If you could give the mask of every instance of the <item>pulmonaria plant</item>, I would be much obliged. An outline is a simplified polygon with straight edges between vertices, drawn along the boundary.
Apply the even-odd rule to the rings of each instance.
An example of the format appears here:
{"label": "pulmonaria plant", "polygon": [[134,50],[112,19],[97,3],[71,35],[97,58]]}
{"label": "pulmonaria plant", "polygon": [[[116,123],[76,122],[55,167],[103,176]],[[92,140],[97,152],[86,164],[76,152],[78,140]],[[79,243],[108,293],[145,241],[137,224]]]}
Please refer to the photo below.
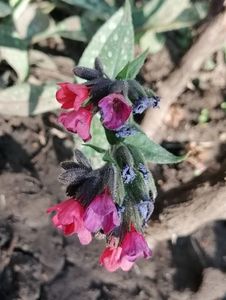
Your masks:
{"label": "pulmonaria plant", "polygon": [[112,79],[107,76],[99,59],[97,57],[94,69],[79,67],[74,68],[74,73],[79,77],[86,80],[83,84],[61,83],[55,97],[65,111],[61,113],[58,120],[67,130],[78,135],[85,142],[91,139],[90,131],[92,119],[95,114],[100,114],[100,120],[105,130],[110,146],[105,153],[105,163],[100,169],[93,169],[89,161],[81,151],[75,150],[74,161],[61,163],[63,170],[58,179],[65,185],[68,199],[48,209],[48,213],[56,212],[52,219],[54,225],[66,235],[72,235],[76,234],[83,245],[90,243],[93,235],[99,232],[106,236],[107,245],[100,258],[100,262],[110,273],[120,268],[126,272],[130,269],[138,258],[151,258],[151,251],[144,237],[144,229],[154,209],[154,199],[156,194],[152,186],[152,177],[142,153],[138,147],[126,143],[126,139],[140,133],[138,126],[133,121],[133,114],[142,113],[146,107],[158,107],[158,98],[143,89],[137,81],[133,80]]}
{"label": "pulmonaria plant", "polygon": [[62,202],[51,207],[46,212],[54,214],[52,218],[53,224],[66,235],[77,235],[82,245],[89,244],[94,236],[100,233],[106,237],[106,246],[101,255],[99,261],[108,271],[112,272],[118,269],[129,271],[138,258],[150,258],[152,253],[144,236],[144,230],[154,210],[154,202],[157,195],[153,178],[147,164],[147,159],[159,163],[172,163],[181,160],[150,140],[133,120],[133,115],[144,113],[146,109],[159,107],[159,99],[153,92],[142,87],[135,79],[121,76],[134,70],[134,63],[129,64],[114,78],[109,78],[103,69],[100,59],[96,58],[94,68],[76,67],[74,71],[75,75],[85,80],[83,84],[61,83],[55,97],[64,110],[60,115],[58,120],[69,132],[77,134],[85,143],[92,138],[91,129],[92,120],[96,114],[100,116],[100,126],[104,127],[109,149],[100,148],[99,145],[86,144],[102,154],[104,163],[100,168],[94,169],[85,155],[80,150],[75,150],[74,161],[62,162],[62,171],[59,177],[59,181],[66,185],[66,193],[68,198]]}

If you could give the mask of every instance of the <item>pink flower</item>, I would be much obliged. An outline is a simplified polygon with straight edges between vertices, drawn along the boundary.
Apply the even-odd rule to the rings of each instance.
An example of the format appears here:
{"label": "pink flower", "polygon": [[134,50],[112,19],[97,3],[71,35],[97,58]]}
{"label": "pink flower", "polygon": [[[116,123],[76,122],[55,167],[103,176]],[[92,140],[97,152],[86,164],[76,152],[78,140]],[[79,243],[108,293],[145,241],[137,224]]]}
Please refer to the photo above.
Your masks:
{"label": "pink flower", "polygon": [[92,232],[96,232],[100,230],[101,229],[103,229],[104,233],[107,234],[111,232],[114,228],[120,224],[120,219],[115,205],[110,194],[108,189],[106,188],[103,193],[100,194],[95,197],[86,210],[84,217],[84,223],[87,229]]}
{"label": "pink flower", "polygon": [[135,262],[135,260],[141,257],[148,258],[150,257],[152,253],[145,240],[143,235],[140,233],[136,231],[134,227],[132,227],[131,231],[127,232],[123,240],[121,245],[122,249],[122,258],[131,262]]}
{"label": "pink flower", "polygon": [[105,249],[100,258],[100,262],[108,271],[112,272],[120,268],[124,271],[130,270],[137,259],[142,257],[145,258],[149,258],[151,255],[151,251],[148,246],[142,234],[138,232],[132,227],[131,231],[127,232],[122,242],[118,247],[110,246]]}
{"label": "pink flower", "polygon": [[132,110],[132,107],[127,103],[125,98],[120,94],[113,93],[103,98],[99,101],[98,105],[101,110],[102,120],[105,127],[111,130],[115,130],[119,128],[126,122],[130,115]]}
{"label": "pink flower", "polygon": [[100,264],[104,266],[109,272],[113,272],[117,270],[120,266],[120,261],[122,249],[121,247],[111,248],[113,247],[107,247],[103,252],[100,257]]}
{"label": "pink flower", "polygon": [[77,133],[85,142],[91,139],[90,129],[92,118],[92,113],[90,109],[90,107],[85,107],[87,108],[79,108],[78,112],[73,110],[73,111],[61,113],[58,119],[59,122],[69,131],[75,133]]}
{"label": "pink flower", "polygon": [[90,231],[88,231],[84,225],[83,219],[84,213],[84,208],[76,199],[70,198],[71,199],[67,199],[61,203],[48,208],[47,213],[50,213],[54,211],[56,212],[52,219],[53,223],[57,228],[62,230],[65,235],[71,235],[77,233],[81,244],[88,244],[91,242],[92,238]]}
{"label": "pink flower", "polygon": [[65,82],[66,83],[59,83],[60,88],[56,93],[56,98],[58,102],[62,104],[62,106],[61,107],[66,109],[73,108],[77,111],[81,106],[85,100],[89,97],[89,90],[85,85],[69,83]]}

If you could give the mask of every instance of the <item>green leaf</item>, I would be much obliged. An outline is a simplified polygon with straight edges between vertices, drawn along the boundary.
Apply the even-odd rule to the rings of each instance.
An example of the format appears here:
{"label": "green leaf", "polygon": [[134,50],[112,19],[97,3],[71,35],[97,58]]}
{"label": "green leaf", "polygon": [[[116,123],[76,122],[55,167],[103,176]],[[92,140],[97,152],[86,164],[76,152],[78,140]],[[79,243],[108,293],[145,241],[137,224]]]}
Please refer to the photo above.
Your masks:
{"label": "green leaf", "polygon": [[44,31],[34,36],[32,40],[33,43],[36,43],[40,41],[48,38],[52,36],[56,36],[58,35],[65,38],[73,40],[86,42],[87,38],[85,33],[81,25],[81,21],[79,17],[77,16],[72,16],[67,18],[66,18],[62,21],[56,24],[52,22],[50,26]]}
{"label": "green leaf", "polygon": [[147,3],[145,8],[143,9],[146,10],[146,15],[149,16],[146,23],[144,27],[147,28],[155,28],[160,27],[163,25],[169,24],[173,22],[183,11],[191,6],[190,0],[182,0],[180,1],[180,5],[176,4],[177,3],[172,4],[172,0],[163,0],[165,1],[159,0],[161,1],[158,1],[157,9],[153,10],[151,6],[151,16],[150,14],[148,5],[149,6],[152,4]]}
{"label": "green leaf", "polygon": [[117,76],[117,79],[135,79],[136,76],[139,72],[143,65],[146,58],[148,54],[148,50],[146,50],[142,53],[132,61],[127,64],[119,73]]}
{"label": "green leaf", "polygon": [[3,18],[11,14],[12,10],[10,6],[7,4],[1,1],[0,2],[0,18]]}
{"label": "green leaf", "polygon": [[24,81],[28,75],[29,71],[29,66],[27,49],[12,48],[6,47],[1,47],[0,45],[0,50],[2,58],[4,58],[8,63],[16,72],[18,76],[20,82]]}
{"label": "green leaf", "polygon": [[189,0],[181,0],[179,6],[177,3],[173,3],[173,1],[176,2],[176,0],[152,0],[147,3],[143,8],[135,11],[134,19],[135,17],[140,16],[139,20],[136,24],[139,32],[145,32],[149,31],[153,33],[160,32],[164,32],[184,28],[192,25],[196,23],[207,15],[208,9],[208,5],[197,5],[197,3],[193,3]]}
{"label": "green leaf", "polygon": [[54,96],[56,91],[56,83],[51,83],[40,86],[33,85],[28,83],[23,83],[0,91],[0,111],[6,115],[23,116],[27,116],[39,114],[59,108],[59,103],[56,101]]}
{"label": "green leaf", "polygon": [[[96,145],[101,145],[102,148],[108,149],[109,145],[106,139],[105,132],[103,127],[100,122],[99,118],[96,116],[94,116],[91,125],[91,129],[92,139],[91,139],[89,144]],[[75,147],[79,149],[91,160],[92,160],[92,165],[95,167],[99,167],[104,164],[103,163],[103,153],[98,152],[92,147],[84,147],[84,144],[81,144],[81,139],[76,135],[74,135],[74,139]]]}
{"label": "green leaf", "polygon": [[29,70],[29,65],[27,49],[28,46],[26,41],[13,36],[14,33],[12,28],[10,26],[6,27],[4,26],[0,26],[0,47],[1,57],[6,60],[11,67],[15,70],[18,75],[19,81],[23,81],[27,77]]}
{"label": "green leaf", "polygon": [[50,26],[50,19],[48,15],[42,12],[40,8],[37,6],[38,5],[34,3],[27,6],[23,13],[19,14],[15,20],[14,21],[15,26],[20,37],[23,38],[30,40],[37,34],[44,31],[45,30]]}
{"label": "green leaf", "polygon": [[105,153],[106,151],[106,150],[102,148],[92,144],[83,144],[83,146],[89,147],[96,151],[96,152],[101,153]]}
{"label": "green leaf", "polygon": [[61,0],[64,2],[71,5],[80,7],[81,8],[88,10],[90,10],[95,14],[108,14],[108,15],[112,12],[114,8],[109,5],[106,1],[102,0],[65,0]]}
{"label": "green leaf", "polygon": [[151,30],[149,30],[141,37],[140,42],[141,49],[149,49],[150,53],[154,54],[160,51],[163,47],[165,43],[165,36],[162,34],[155,33]]}
{"label": "green leaf", "polygon": [[104,155],[103,158],[104,161],[112,163],[115,165],[116,165],[116,162],[113,157],[110,150],[107,150]]}
{"label": "green leaf", "polygon": [[56,33],[57,33],[62,37],[67,38],[73,40],[81,41],[86,42],[87,40],[85,33],[82,28],[81,23],[80,17],[76,16],[72,16],[68,18],[66,18],[61,22],[59,22],[56,26]]}
{"label": "green leaf", "polygon": [[93,67],[94,59],[98,56],[102,62],[104,67],[105,72],[111,77],[115,77],[129,61],[133,59],[134,48],[134,37],[132,21],[131,16],[131,10],[130,6],[129,1],[127,1],[123,12],[121,9],[113,15],[98,31],[94,36],[86,49],[83,54],[79,62],[79,65],[87,67]]}
{"label": "green leaf", "polygon": [[139,131],[136,135],[126,138],[124,142],[127,144],[130,144],[139,148],[142,153],[147,160],[157,164],[168,164],[177,163],[183,161],[185,158],[185,156],[176,156],[169,152],[161,146],[157,144],[148,138],[146,134],[141,131],[137,125],[137,130]]}

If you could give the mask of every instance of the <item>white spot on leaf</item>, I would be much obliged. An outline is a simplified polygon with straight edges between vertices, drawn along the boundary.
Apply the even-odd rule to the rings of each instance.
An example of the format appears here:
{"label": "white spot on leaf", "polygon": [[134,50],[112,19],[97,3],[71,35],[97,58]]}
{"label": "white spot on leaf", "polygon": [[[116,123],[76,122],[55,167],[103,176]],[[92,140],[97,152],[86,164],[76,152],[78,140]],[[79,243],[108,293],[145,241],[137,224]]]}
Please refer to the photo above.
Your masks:
{"label": "white spot on leaf", "polygon": [[119,39],[118,35],[116,33],[113,37],[113,40],[116,41]]}

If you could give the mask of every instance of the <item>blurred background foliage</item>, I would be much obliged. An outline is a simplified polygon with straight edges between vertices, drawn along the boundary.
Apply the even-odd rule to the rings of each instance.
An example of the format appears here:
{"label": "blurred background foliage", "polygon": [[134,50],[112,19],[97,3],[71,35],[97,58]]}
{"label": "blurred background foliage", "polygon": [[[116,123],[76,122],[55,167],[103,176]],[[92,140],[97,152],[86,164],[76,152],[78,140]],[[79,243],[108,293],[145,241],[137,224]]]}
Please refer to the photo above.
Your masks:
{"label": "blurred background foliage", "polygon": [[[0,111],[8,114],[31,115],[47,111],[57,108],[57,103],[52,101],[56,80],[35,81],[32,75],[32,65],[47,66],[54,72],[55,64],[52,55],[70,56],[76,64],[82,52],[98,29],[123,5],[124,1],[114,0],[35,0],[0,0]],[[206,18],[208,13],[209,1],[175,0],[163,0],[137,1],[131,1],[132,15],[135,32],[135,39],[139,52],[149,48],[150,53],[156,53],[163,48],[169,38],[176,43],[182,54],[190,46],[196,34],[195,27]],[[214,62],[210,60],[207,63],[206,68],[214,68]],[[6,108],[6,101],[14,104]],[[97,42],[95,48],[99,47]]]}

